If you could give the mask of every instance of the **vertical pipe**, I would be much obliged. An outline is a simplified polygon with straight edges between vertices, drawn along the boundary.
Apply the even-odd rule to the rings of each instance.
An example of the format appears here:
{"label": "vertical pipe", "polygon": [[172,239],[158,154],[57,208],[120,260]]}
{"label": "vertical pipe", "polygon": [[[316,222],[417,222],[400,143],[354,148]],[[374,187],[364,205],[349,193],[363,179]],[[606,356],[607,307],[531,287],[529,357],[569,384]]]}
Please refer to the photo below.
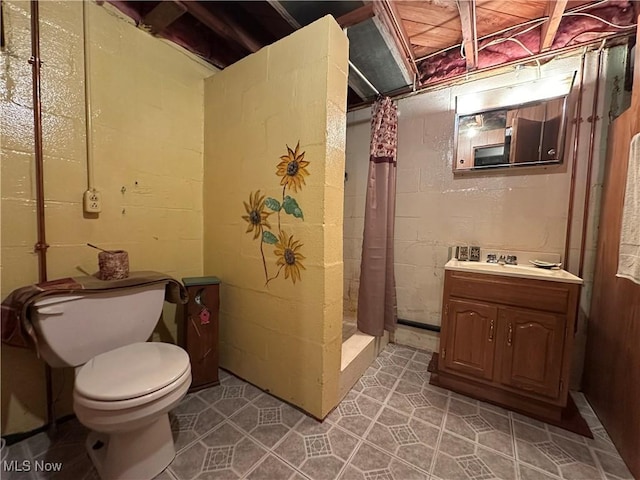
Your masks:
{"label": "vertical pipe", "polygon": [[592,169],[594,153],[595,132],[598,118],[597,113],[599,97],[599,92],[600,74],[602,59],[602,53],[604,46],[604,40],[598,52],[595,83],[594,87],[592,113],[590,118],[591,124],[589,143],[589,148],[587,168],[583,214],[580,254],[578,276],[582,278],[584,271],[585,248],[586,242],[591,186]]}
{"label": "vertical pipe", "polygon": [[575,188],[578,150],[581,119],[582,99],[583,94],[584,74],[586,51],[584,51],[581,58],[580,71],[580,80],[579,93],[577,101],[575,127],[572,155],[571,174],[568,211],[565,239],[565,247],[563,261],[565,268],[569,269],[569,254],[571,239],[571,231],[573,216],[573,209],[575,198]]}
{"label": "vertical pipe", "polygon": [[[41,96],[41,69],[39,19],[39,7],[38,0],[31,0],[30,4],[31,30],[31,56],[28,62],[32,67],[33,104],[34,120],[34,142],[36,186],[37,242],[33,248],[38,255],[38,262],[39,282],[47,282],[47,269],[46,254],[49,246],[46,242],[45,217],[44,188],[43,163],[42,131]],[[55,415],[53,403],[53,387],[51,367],[45,363],[46,398],[47,406],[47,422],[50,426],[51,430],[55,430]]]}
{"label": "vertical pipe", "polygon": [[34,128],[35,163],[36,185],[37,234],[37,242],[33,248],[38,255],[39,282],[47,281],[47,272],[46,253],[49,246],[46,242],[44,203],[42,131],[41,98],[41,65],[39,40],[40,36],[39,29],[39,9],[38,0],[31,0],[31,40],[32,54],[29,60],[32,69]]}
{"label": "vertical pipe", "polygon": [[5,39],[4,20],[4,7],[2,1],[3,0],[0,0],[0,48],[4,48],[5,46]]}
{"label": "vertical pipe", "polygon": [[83,27],[83,56],[84,60],[83,65],[85,102],[85,118],[86,128],[85,132],[86,136],[85,138],[87,162],[87,188],[91,191],[95,190],[93,161],[92,146],[92,115],[90,65],[89,19],[89,15],[87,11],[87,2],[83,0],[82,5]]}

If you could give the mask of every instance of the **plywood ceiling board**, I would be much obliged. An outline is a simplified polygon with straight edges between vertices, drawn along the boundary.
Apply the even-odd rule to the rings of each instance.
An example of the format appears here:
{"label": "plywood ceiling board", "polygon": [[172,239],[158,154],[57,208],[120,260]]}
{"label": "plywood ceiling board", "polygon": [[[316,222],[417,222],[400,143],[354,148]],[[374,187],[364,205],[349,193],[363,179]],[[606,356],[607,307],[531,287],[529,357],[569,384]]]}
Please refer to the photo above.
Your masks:
{"label": "plywood ceiling board", "polygon": [[441,49],[428,47],[413,45],[412,44],[416,58],[419,59],[437,51]]}
{"label": "plywood ceiling board", "polygon": [[539,18],[545,15],[547,1],[515,1],[493,0],[477,0],[477,8],[510,15],[518,17],[522,20],[519,23],[532,19]]}
{"label": "plywood ceiling board", "polygon": [[438,26],[453,21],[458,23],[451,28],[460,28],[460,23],[458,11],[453,3],[453,9],[430,5],[428,2],[399,2],[395,4],[403,21],[406,20],[433,26]]}
{"label": "plywood ceiling board", "polygon": [[404,24],[405,29],[410,37],[423,33],[434,27],[425,24],[411,21],[407,20],[402,20],[403,26]]}
{"label": "plywood ceiling board", "polygon": [[448,29],[438,27],[434,27],[426,32],[411,37],[411,42],[416,45],[434,48],[436,50],[437,50],[451,46],[461,42],[462,38],[461,31],[455,31]]}
{"label": "plywood ceiling board", "polygon": [[476,25],[478,38],[522,23],[528,20],[523,18],[500,12],[478,8],[476,14]]}
{"label": "plywood ceiling board", "polygon": [[427,25],[422,23],[418,23],[410,21],[403,21],[403,24],[408,34],[411,38],[419,35],[426,34],[429,32],[436,33],[441,33],[445,35],[447,39],[451,39],[452,35],[456,39],[461,39],[461,33],[460,29],[453,29],[445,28],[438,26]]}

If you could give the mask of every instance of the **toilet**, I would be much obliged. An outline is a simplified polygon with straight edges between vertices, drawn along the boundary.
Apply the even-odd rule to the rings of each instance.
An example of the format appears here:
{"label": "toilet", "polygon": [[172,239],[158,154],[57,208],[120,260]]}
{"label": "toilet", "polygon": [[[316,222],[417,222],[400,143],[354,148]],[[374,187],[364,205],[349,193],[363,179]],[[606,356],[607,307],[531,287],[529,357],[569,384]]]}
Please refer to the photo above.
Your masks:
{"label": "toilet", "polygon": [[158,342],[147,342],[161,314],[165,292],[165,282],[150,285],[136,286],[90,294],[65,294],[48,296],[33,304],[31,314],[41,358],[53,367],[75,367],[75,382],[73,396],[74,411],[79,421],[91,430],[86,443],[87,451],[102,480],[134,479],[141,480],[153,478],[168,466],[176,455],[168,414],[186,394],[191,382],[191,373],[188,353],[175,345]]}

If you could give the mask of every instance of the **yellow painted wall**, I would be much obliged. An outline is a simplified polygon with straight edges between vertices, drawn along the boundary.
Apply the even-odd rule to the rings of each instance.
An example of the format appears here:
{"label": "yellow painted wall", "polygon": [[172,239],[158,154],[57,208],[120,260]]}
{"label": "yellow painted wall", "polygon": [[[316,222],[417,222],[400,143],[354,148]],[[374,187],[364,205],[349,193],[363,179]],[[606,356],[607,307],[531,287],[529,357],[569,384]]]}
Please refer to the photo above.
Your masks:
{"label": "yellow painted wall", "polygon": [[[342,216],[348,58],[348,40],[332,17],[324,17],[284,39],[259,51],[205,81],[204,222],[204,273],[221,277],[220,364],[241,377],[300,407],[316,417],[324,417],[337,403],[341,348],[342,294]],[[246,232],[248,223],[241,217],[246,214],[243,204],[255,190],[281,201],[283,194],[276,171],[281,156],[287,154],[286,145],[294,149],[298,140],[308,162],[306,183],[298,193],[289,190],[285,193],[296,198],[304,214],[304,220],[281,212],[281,228],[303,243],[300,251],[305,257],[300,279],[295,284],[282,273],[266,287],[259,239]],[[277,268],[273,245],[263,244],[269,276],[275,275]],[[274,233],[278,233],[276,213],[267,217]]]}
{"label": "yellow painted wall", "polygon": [[[81,202],[87,182],[83,80],[82,1],[40,2],[42,74],[42,92],[47,240],[51,247],[48,254],[48,279],[82,274],[78,267],[92,273],[98,269],[96,251],[84,245],[87,241],[107,248],[122,248],[129,252],[131,270],[154,269],[177,277],[201,275],[202,271],[203,79],[216,72],[182,51],[136,28],[110,8],[88,3],[93,119],[93,151],[95,158],[95,182],[103,197],[103,210],[98,218],[84,218]],[[33,252],[36,236],[32,98],[31,91],[29,1],[3,2],[7,46],[0,55],[0,103],[2,110],[1,215],[1,293],[3,298],[16,287],[38,281],[36,256]],[[31,351],[2,346],[2,435],[32,429],[42,425],[45,413],[43,365]],[[70,413],[71,371],[55,371],[56,389],[64,388],[57,405],[58,414]],[[176,336],[175,309],[168,307],[155,335],[170,342]]]}

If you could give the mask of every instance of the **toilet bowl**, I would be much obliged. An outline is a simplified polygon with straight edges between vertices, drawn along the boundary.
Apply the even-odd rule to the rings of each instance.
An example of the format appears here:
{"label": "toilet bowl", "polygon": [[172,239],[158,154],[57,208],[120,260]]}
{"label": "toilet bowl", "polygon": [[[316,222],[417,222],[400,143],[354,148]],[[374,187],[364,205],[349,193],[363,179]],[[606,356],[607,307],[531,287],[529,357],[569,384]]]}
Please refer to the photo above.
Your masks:
{"label": "toilet bowl", "polygon": [[161,472],[176,457],[168,414],[186,394],[191,382],[189,359],[185,351],[174,345],[150,342],[128,345],[97,356],[80,368],[76,375],[76,381],[73,395],[75,412],[78,420],[92,431],[86,442],[87,450],[101,477],[107,479],[126,479],[151,478]]}
{"label": "toilet bowl", "polygon": [[91,430],[86,442],[87,451],[102,480],[152,479],[168,466],[175,456],[175,451],[168,414],[184,397],[191,383],[191,372],[188,354],[178,346],[159,342],[146,342],[159,318],[163,303],[165,283],[127,288],[118,291],[83,295],[64,295],[48,297],[35,303],[32,318],[42,358],[53,366],[76,366],[73,399],[74,411],[79,421]]}

